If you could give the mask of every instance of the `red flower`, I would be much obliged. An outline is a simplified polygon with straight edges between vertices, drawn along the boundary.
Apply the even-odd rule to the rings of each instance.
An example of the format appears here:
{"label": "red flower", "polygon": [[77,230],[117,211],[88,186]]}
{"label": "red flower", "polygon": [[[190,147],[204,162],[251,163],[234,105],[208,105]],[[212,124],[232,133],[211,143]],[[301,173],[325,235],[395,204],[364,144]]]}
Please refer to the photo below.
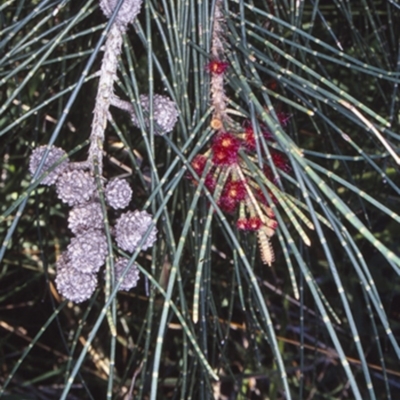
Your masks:
{"label": "red flower", "polygon": [[[260,188],[256,190],[256,196],[259,201],[268,206],[269,205],[269,201],[264,195],[261,189]],[[268,191],[268,193],[272,201],[272,202],[276,204],[278,201],[276,197],[271,193],[273,192]]]}
{"label": "red flower", "polygon": [[223,190],[222,195],[219,201],[219,206],[225,211],[230,213],[234,212],[236,208],[240,201],[244,200],[246,194],[246,190],[244,182],[236,180],[228,180],[225,185]]}
{"label": "red flower", "polygon": [[271,151],[271,154],[272,160],[275,166],[281,170],[285,172],[290,172],[291,170],[291,168],[286,157],[282,153],[275,151]]}
{"label": "red flower", "polygon": [[255,137],[253,129],[251,125],[248,125],[245,129],[245,146],[250,150],[254,150],[256,147]]}
{"label": "red flower", "polygon": [[213,155],[212,160],[214,164],[219,165],[231,165],[237,162],[237,157],[240,144],[239,140],[235,136],[230,133],[222,133],[216,136],[212,145]]}
{"label": "red flower", "polygon": [[244,218],[238,219],[237,223],[236,224],[238,228],[238,229],[248,231],[255,231],[259,230],[262,226],[263,224],[260,218],[258,217],[253,217],[249,218]]}
{"label": "red flower", "polygon": [[271,219],[268,223],[268,225],[267,223],[268,227],[274,230],[276,230],[276,229],[278,226],[278,222],[275,220]]}
{"label": "red flower", "polygon": [[[281,153],[276,151],[271,151],[271,156],[273,164],[274,162],[275,167],[287,173],[291,171],[291,168],[288,162],[286,157]],[[264,174],[266,178],[275,183],[276,179],[276,178],[273,173],[272,169],[269,165],[265,165],[263,169]]]}
{"label": "red flower", "polygon": [[233,199],[228,197],[221,197],[218,202],[218,204],[222,211],[226,212],[227,213],[232,213],[236,210],[237,206],[238,203]]}
{"label": "red flower", "polygon": [[278,112],[276,113],[279,123],[284,127],[286,126],[288,121],[291,117],[290,115],[283,112]]}
{"label": "red flower", "polygon": [[[254,132],[253,127],[250,120],[246,120],[243,125],[243,126],[245,130],[245,136],[244,140],[245,142],[245,146],[250,150],[255,150],[256,148],[256,144]],[[265,139],[270,141],[274,140],[272,135],[271,134],[267,129],[265,126],[260,126],[261,132]]]}
{"label": "red flower", "polygon": [[278,89],[278,82],[275,80],[271,80],[267,85],[268,88],[274,91]]}
{"label": "red flower", "polygon": [[191,163],[192,167],[196,173],[200,176],[201,176],[204,170],[207,160],[207,158],[203,155],[196,155],[193,159]]}
{"label": "red flower", "polygon": [[[207,157],[201,154],[195,156],[191,163],[191,165],[195,172],[201,177],[204,171],[207,161]],[[215,190],[216,186],[216,180],[214,176],[213,172],[209,172],[206,176],[204,181],[204,185],[208,190],[212,192]],[[189,175],[188,177],[197,185],[198,181],[193,178],[193,176]]]}
{"label": "red flower", "polygon": [[248,219],[246,218],[241,218],[237,220],[236,225],[239,230],[247,230]]}
{"label": "red flower", "polygon": [[213,73],[219,75],[224,73],[227,69],[229,65],[228,63],[221,61],[217,60],[213,60],[206,65],[205,68],[208,72]]}
{"label": "red flower", "polygon": [[258,217],[252,217],[248,220],[248,224],[247,230],[256,231],[260,229],[262,225],[262,222],[260,218]]}
{"label": "red flower", "polygon": [[216,187],[216,181],[214,177],[211,173],[210,173],[206,175],[205,182],[204,184],[207,189],[211,192],[215,192],[214,191]]}
{"label": "red flower", "polygon": [[246,189],[243,181],[235,180],[231,180],[227,181],[223,191],[223,197],[225,196],[237,201],[238,202],[245,199],[246,193]]}

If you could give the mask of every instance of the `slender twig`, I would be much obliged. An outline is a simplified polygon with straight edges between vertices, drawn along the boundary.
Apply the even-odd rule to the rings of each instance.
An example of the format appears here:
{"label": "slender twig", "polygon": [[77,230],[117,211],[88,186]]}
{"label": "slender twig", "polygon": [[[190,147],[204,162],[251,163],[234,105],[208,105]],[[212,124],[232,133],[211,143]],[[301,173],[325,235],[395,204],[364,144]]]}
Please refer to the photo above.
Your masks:
{"label": "slender twig", "polygon": [[88,159],[93,173],[94,170],[95,160],[97,160],[100,175],[102,175],[103,166],[102,157],[105,131],[107,124],[109,108],[111,103],[111,99],[113,95],[113,90],[114,82],[117,78],[118,62],[118,57],[121,51],[124,31],[125,26],[114,23],[110,29],[105,45],[104,54],[100,71],[100,76],[96,98],[95,102],[94,113],[90,138],[90,146]]}

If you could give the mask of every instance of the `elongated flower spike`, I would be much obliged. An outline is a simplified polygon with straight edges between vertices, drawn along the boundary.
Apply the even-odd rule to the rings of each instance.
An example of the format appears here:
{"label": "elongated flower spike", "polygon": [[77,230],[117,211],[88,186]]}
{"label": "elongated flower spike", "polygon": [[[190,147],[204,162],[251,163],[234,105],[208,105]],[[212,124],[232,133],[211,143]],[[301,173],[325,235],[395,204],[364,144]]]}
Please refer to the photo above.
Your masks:
{"label": "elongated flower spike", "polygon": [[261,228],[257,232],[258,239],[261,256],[262,261],[266,264],[270,266],[272,265],[272,264],[275,260],[275,255],[269,239],[270,237],[266,232],[265,230]]}

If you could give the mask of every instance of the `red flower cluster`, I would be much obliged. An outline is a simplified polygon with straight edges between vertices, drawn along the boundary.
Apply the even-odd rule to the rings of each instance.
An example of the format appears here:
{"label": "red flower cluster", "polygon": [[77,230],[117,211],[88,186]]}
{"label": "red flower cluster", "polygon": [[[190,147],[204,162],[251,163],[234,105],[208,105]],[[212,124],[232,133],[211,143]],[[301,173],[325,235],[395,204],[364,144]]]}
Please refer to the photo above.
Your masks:
{"label": "red flower cluster", "polygon": [[212,161],[216,165],[231,165],[237,162],[238,153],[240,145],[240,141],[232,134],[227,132],[224,132],[217,135],[214,140],[212,145],[213,155]]}
{"label": "red flower cluster", "polygon": [[229,65],[228,63],[222,61],[216,60],[212,60],[212,61],[208,63],[205,67],[206,70],[211,73],[219,75],[223,74],[227,69]]}
{"label": "red flower cluster", "polygon": [[[242,162],[238,155],[240,147],[253,158],[256,147],[254,130],[250,121],[245,121],[243,125],[244,132],[233,131],[229,132],[223,131],[224,121],[216,115],[211,124],[212,129],[216,132],[211,145],[211,149],[205,153],[195,157],[192,162],[192,167],[199,176],[203,176],[207,162],[210,158],[211,166],[203,184],[211,193],[215,192],[217,182],[223,175],[227,176],[222,189],[218,204],[222,211],[228,213],[233,213],[240,207],[240,216],[236,224],[238,229],[248,231],[258,231],[261,242],[272,236],[277,226],[275,216],[270,206],[270,202],[277,202],[276,197],[268,190],[270,200],[266,199],[261,189]],[[276,168],[286,172],[291,170],[287,159],[283,153],[270,148],[272,161]],[[220,75],[225,72],[229,64],[218,60],[212,60],[205,68],[212,74]],[[260,124],[260,134],[267,142],[275,142],[274,138],[265,125]],[[275,178],[270,166],[266,164],[263,171],[266,178],[272,182]],[[285,113],[277,113],[278,121],[282,126],[286,125],[289,118]],[[270,253],[264,258],[270,262]]]}
{"label": "red flower cluster", "polygon": [[[236,124],[229,114],[233,114],[232,110],[228,108],[228,99],[224,89],[224,74],[229,66],[227,62],[214,58],[204,67],[211,75],[210,83],[211,103],[213,111],[210,126],[215,134],[210,147],[203,155],[196,156],[192,162],[192,166],[198,175],[203,177],[205,187],[218,198],[218,205],[223,212],[233,213],[239,208],[239,217],[236,224],[238,229],[248,231],[257,231],[262,261],[270,266],[274,259],[273,250],[268,239],[273,236],[278,224],[270,204],[278,200],[268,188],[265,197],[260,186],[248,164],[244,160],[248,158],[254,163],[256,156],[256,136],[251,121],[245,121],[242,129],[238,129]],[[260,124],[258,137],[262,138],[262,143],[267,145],[271,157],[262,172],[266,183],[273,182],[276,178],[272,170],[288,172],[290,167],[287,159],[283,153],[270,148],[270,144],[275,142],[274,137],[265,125]],[[280,112],[275,115],[276,123],[285,126],[290,117],[286,114]],[[223,49],[215,47],[215,42],[212,54],[222,53]],[[210,167],[206,176],[204,170],[208,162]],[[223,186],[217,188],[216,182]]]}

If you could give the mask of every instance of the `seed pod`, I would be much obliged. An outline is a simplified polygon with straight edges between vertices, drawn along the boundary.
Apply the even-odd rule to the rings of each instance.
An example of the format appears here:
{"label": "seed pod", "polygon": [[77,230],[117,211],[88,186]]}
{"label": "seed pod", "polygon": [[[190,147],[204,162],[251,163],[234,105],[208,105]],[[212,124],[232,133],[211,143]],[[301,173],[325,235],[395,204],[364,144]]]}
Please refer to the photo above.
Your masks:
{"label": "seed pod", "polygon": [[[48,171],[61,157],[66,156],[66,152],[62,149],[54,146],[52,146],[41,170],[41,173]],[[30,173],[33,175],[35,174],[44,154],[48,147],[49,146],[45,145],[34,149],[30,157],[29,168]],[[65,171],[68,166],[68,159],[67,159],[53,169],[41,182],[41,184],[46,185],[50,185],[54,184],[60,175]]]}

